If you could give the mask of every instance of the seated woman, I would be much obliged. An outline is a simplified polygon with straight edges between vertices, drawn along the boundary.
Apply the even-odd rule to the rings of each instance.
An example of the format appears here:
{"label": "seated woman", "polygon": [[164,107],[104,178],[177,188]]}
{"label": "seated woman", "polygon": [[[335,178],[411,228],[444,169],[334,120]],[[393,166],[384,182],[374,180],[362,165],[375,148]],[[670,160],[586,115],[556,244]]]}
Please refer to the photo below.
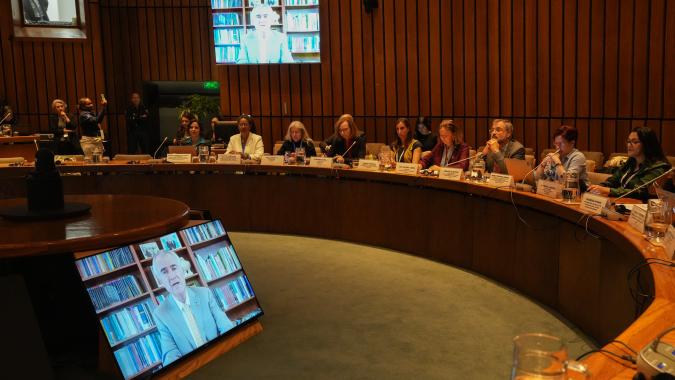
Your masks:
{"label": "seated woman", "polygon": [[198,119],[188,112],[183,112],[179,118],[179,126],[177,130],[176,134],[173,140],[173,145],[184,145],[185,143],[183,140],[187,138],[189,134],[188,131],[188,127],[191,121]]}
{"label": "seated woman", "polygon": [[468,160],[470,149],[468,145],[463,142],[463,130],[455,124],[452,120],[443,120],[440,125],[438,135],[440,140],[432,150],[431,154],[420,160],[420,164],[422,168],[428,168],[431,170],[437,170],[441,167],[450,167],[459,168],[465,171],[469,168],[469,160]]}
{"label": "seated woman", "polygon": [[319,145],[328,157],[334,157],[336,162],[350,164],[353,159],[364,158],[366,153],[366,139],[364,134],[358,130],[353,118],[350,114],[343,114],[337,121],[335,125],[335,133]]}
{"label": "seated woman", "polygon": [[[589,186],[588,192],[605,196],[618,197],[627,193],[633,189],[658,177],[666,172],[671,166],[665,156],[655,133],[647,127],[634,127],[628,137],[627,148],[628,161],[603,183]],[[644,201],[650,198],[648,186],[646,186],[626,196]]]}
{"label": "seated woman", "polygon": [[240,154],[242,159],[258,160],[259,161],[264,154],[264,147],[262,137],[254,133],[255,129],[255,124],[251,115],[241,115],[237,120],[239,130],[239,134],[231,136],[230,140],[227,146],[226,154]]}
{"label": "seated woman", "polygon": [[50,132],[54,134],[54,138],[55,144],[54,149],[56,154],[68,155],[81,154],[77,141],[77,129],[73,116],[67,113],[67,105],[62,99],[55,99],[52,103],[52,114],[50,114],[48,119]]}
{"label": "seated woman", "polygon": [[188,131],[188,135],[182,140],[184,145],[191,145],[197,150],[199,146],[204,145],[211,146],[211,140],[204,137],[203,134],[201,124],[196,120],[192,120],[189,124]]}
{"label": "seated woman", "polygon": [[413,134],[408,119],[404,118],[400,118],[395,122],[396,140],[391,145],[391,147],[394,152],[394,158],[396,162],[414,163],[415,164],[419,163],[422,151],[422,145],[420,142],[413,138]]}
{"label": "seated woman", "polygon": [[431,120],[429,117],[421,116],[417,118],[416,122],[415,139],[419,141],[422,145],[422,151],[424,152],[431,151],[437,144],[438,140],[436,134],[431,131]]}
{"label": "seated woman", "polygon": [[293,121],[289,126],[282,145],[276,153],[278,155],[284,155],[287,151],[293,156],[298,148],[305,148],[305,157],[311,157],[316,156],[316,151],[313,142],[309,136],[303,123],[299,121]]}
{"label": "seated woman", "polygon": [[578,132],[575,126],[561,125],[554,134],[554,144],[559,152],[559,154],[550,154],[544,158],[541,164],[535,172],[535,178],[554,181],[558,181],[565,178],[565,173],[576,173],[579,180],[579,185],[582,192],[586,190],[590,184],[586,170],[586,159],[583,153],[576,149],[576,144]]}

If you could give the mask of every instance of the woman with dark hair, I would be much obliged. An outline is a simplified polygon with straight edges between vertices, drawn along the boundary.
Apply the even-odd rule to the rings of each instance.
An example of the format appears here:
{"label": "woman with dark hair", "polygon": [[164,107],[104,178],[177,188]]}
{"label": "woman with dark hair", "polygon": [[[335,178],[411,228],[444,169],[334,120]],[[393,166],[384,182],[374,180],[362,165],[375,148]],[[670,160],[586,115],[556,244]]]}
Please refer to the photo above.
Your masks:
{"label": "woman with dark hair", "polygon": [[391,147],[394,152],[396,162],[414,163],[415,164],[419,163],[422,151],[422,145],[420,142],[413,138],[413,133],[411,129],[409,120],[405,118],[400,118],[395,122],[396,140],[391,145]]}
{"label": "woman with dark hair", "polygon": [[191,120],[189,124],[188,129],[188,133],[187,137],[183,140],[186,145],[191,145],[197,150],[199,146],[204,145],[211,146],[211,141],[203,136],[203,130],[199,121],[195,120]]}
{"label": "woman with dark hair", "polygon": [[[627,162],[617,170],[604,182],[599,185],[590,185],[588,191],[598,195],[617,197],[624,195],[633,189],[658,177],[666,172],[671,166],[665,156],[655,133],[649,127],[634,127],[628,137],[627,144],[627,154],[629,158]],[[627,196],[645,201],[650,198],[648,185]]]}
{"label": "woman with dark hair", "polygon": [[239,132],[240,133],[232,136],[228,144],[226,153],[231,154],[240,154],[242,159],[249,160],[257,160],[259,161],[264,154],[264,147],[262,137],[254,133],[255,129],[255,123],[251,115],[241,115],[237,120]]}
{"label": "woman with dark hair", "polygon": [[579,181],[581,191],[585,191],[590,184],[586,170],[586,159],[583,153],[576,149],[576,143],[578,136],[578,131],[575,126],[563,125],[558,128],[554,134],[554,144],[559,152],[555,154],[550,154],[544,158],[541,164],[535,172],[535,178],[548,180],[557,181],[564,177],[568,173],[576,173]]}
{"label": "woman with dark hair", "polygon": [[335,124],[335,133],[319,145],[328,157],[334,157],[336,162],[350,164],[352,160],[365,157],[366,151],[366,141],[365,136],[357,127],[351,114],[342,114]]}
{"label": "woman with dark hair", "polygon": [[452,120],[443,120],[439,126],[439,131],[438,133],[440,141],[433,149],[430,154],[420,160],[420,165],[424,168],[429,168],[432,170],[437,170],[441,167],[451,167],[460,168],[465,171],[468,170],[469,164],[468,158],[470,149],[468,145],[463,142],[463,130],[455,124]]}
{"label": "woman with dark hair", "polygon": [[185,143],[185,139],[187,139],[189,132],[188,130],[190,122],[194,120],[198,120],[197,118],[188,112],[183,112],[179,118],[179,125],[175,136],[173,140],[173,145],[179,144],[181,145]]}
{"label": "woman with dark hair", "polygon": [[436,145],[438,140],[436,134],[432,132],[431,127],[431,120],[429,117],[421,116],[416,119],[415,139],[421,143],[423,152],[431,151]]}

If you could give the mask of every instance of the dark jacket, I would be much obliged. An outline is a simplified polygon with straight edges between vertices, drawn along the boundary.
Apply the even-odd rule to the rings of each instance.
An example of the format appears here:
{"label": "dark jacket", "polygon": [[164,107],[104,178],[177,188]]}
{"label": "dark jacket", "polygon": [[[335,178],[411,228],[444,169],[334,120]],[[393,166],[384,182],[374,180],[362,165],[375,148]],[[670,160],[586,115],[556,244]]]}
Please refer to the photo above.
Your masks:
{"label": "dark jacket", "polygon": [[106,107],[103,107],[101,111],[97,115],[94,110],[88,111],[81,110],[79,117],[79,123],[81,130],[82,136],[92,137],[96,137],[100,136],[99,131],[99,124],[104,120],[106,111]]}
{"label": "dark jacket", "polygon": [[[651,162],[646,161],[639,165],[637,171],[634,170],[636,163],[635,158],[630,158],[626,163],[614,172],[612,176],[600,184],[601,186],[610,187],[610,197],[618,197],[641,185],[654,179],[663,174],[671,167],[670,163],[661,161]],[[648,185],[626,196],[628,197],[642,200],[644,202],[650,198],[649,189]]]}
{"label": "dark jacket", "polygon": [[300,148],[301,147],[305,148],[305,157],[311,157],[316,156],[316,151],[314,145],[312,141],[304,141],[300,143],[295,143],[290,140],[285,140],[280,148],[276,153],[278,155],[284,155],[284,153],[288,151],[294,153],[296,148]]}
{"label": "dark jacket", "polygon": [[348,151],[345,156],[345,152],[353,142],[350,142],[348,146],[345,141],[341,136],[334,134],[320,144],[321,147],[328,157],[343,156],[345,163],[351,163],[352,159],[364,158],[366,154],[366,139],[364,133],[357,137],[356,137],[354,146]]}
{"label": "dark jacket", "polygon": [[142,103],[137,107],[130,105],[125,111],[126,126],[128,130],[147,131],[148,129],[149,112],[147,107]]}

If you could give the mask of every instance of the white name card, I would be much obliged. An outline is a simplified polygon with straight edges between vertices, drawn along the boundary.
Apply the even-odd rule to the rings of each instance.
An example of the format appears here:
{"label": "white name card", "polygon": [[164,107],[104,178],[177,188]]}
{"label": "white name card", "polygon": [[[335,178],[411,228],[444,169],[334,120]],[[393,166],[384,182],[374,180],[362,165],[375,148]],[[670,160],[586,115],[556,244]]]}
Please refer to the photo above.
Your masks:
{"label": "white name card", "polygon": [[562,186],[559,182],[543,180],[537,180],[537,194],[545,196],[551,198],[556,199],[561,198],[562,190]]}
{"label": "white name card", "polygon": [[628,219],[628,224],[634,228],[641,233],[644,233],[644,224],[647,214],[647,204],[633,204],[630,215]]}
{"label": "white name card", "polygon": [[501,174],[497,173],[491,173],[489,180],[487,183],[489,186],[498,187],[515,187],[514,181],[512,175]]}
{"label": "white name card", "polygon": [[667,230],[666,235],[664,239],[664,245],[666,256],[672,259],[675,259],[675,228],[671,225],[670,225]]}
{"label": "white name card", "polygon": [[218,154],[217,158],[217,162],[219,163],[228,164],[241,164],[241,155],[239,154]]}
{"label": "white name card", "polygon": [[331,157],[311,157],[309,162],[309,166],[312,167],[328,168],[332,168],[333,158]]}
{"label": "white name card", "polygon": [[261,165],[280,166],[284,165],[284,156],[278,155],[263,155],[261,158]]}
{"label": "white name card", "polygon": [[410,175],[417,175],[418,173],[418,164],[411,163],[397,162],[396,164],[395,173],[399,174]]}
{"label": "white name card", "polygon": [[359,162],[358,166],[358,170],[369,171],[379,171],[379,161],[377,160],[370,160],[360,159]]}
{"label": "white name card", "polygon": [[464,175],[464,171],[462,169],[458,168],[443,167],[439,169],[439,179],[451,180],[460,181],[462,180]]}
{"label": "white name card", "polygon": [[191,154],[181,154],[176,153],[172,154],[167,154],[166,158],[167,162],[176,163],[190,163],[192,162],[192,158]]}
{"label": "white name card", "polygon": [[580,209],[581,211],[595,215],[599,215],[607,203],[608,202],[608,198],[586,192],[583,195],[581,200]]}

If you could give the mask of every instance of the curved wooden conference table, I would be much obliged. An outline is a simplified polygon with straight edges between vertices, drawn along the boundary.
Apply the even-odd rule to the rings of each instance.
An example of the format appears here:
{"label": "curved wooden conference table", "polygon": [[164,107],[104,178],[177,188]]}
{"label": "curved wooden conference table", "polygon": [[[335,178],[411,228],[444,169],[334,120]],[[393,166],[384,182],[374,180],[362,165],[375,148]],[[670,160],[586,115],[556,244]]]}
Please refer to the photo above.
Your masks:
{"label": "curved wooden conference table", "polygon": [[[635,303],[629,294],[627,273],[646,258],[668,259],[663,249],[652,246],[625,222],[616,222],[594,217],[589,220],[588,228],[597,238],[586,232],[582,213],[576,208],[535,194],[509,191],[471,183],[389,173],[288,166],[201,164],[147,164],[131,165],[110,163],[106,165],[61,166],[67,194],[87,193],[142,194],[178,199],[196,209],[209,209],[230,230],[309,235],[324,238],[345,240],[395,249],[471,270],[511,287],[557,311],[612,352],[627,353],[623,347],[606,343],[617,339],[638,350],[654,339],[658,333],[675,324],[675,278],[672,268],[659,265],[648,265],[642,272],[655,296],[649,307],[635,320]],[[595,378],[632,378],[634,368],[606,354],[594,354],[585,359]],[[4,198],[22,196],[24,192],[22,177],[31,167],[0,168],[0,193]]]}

